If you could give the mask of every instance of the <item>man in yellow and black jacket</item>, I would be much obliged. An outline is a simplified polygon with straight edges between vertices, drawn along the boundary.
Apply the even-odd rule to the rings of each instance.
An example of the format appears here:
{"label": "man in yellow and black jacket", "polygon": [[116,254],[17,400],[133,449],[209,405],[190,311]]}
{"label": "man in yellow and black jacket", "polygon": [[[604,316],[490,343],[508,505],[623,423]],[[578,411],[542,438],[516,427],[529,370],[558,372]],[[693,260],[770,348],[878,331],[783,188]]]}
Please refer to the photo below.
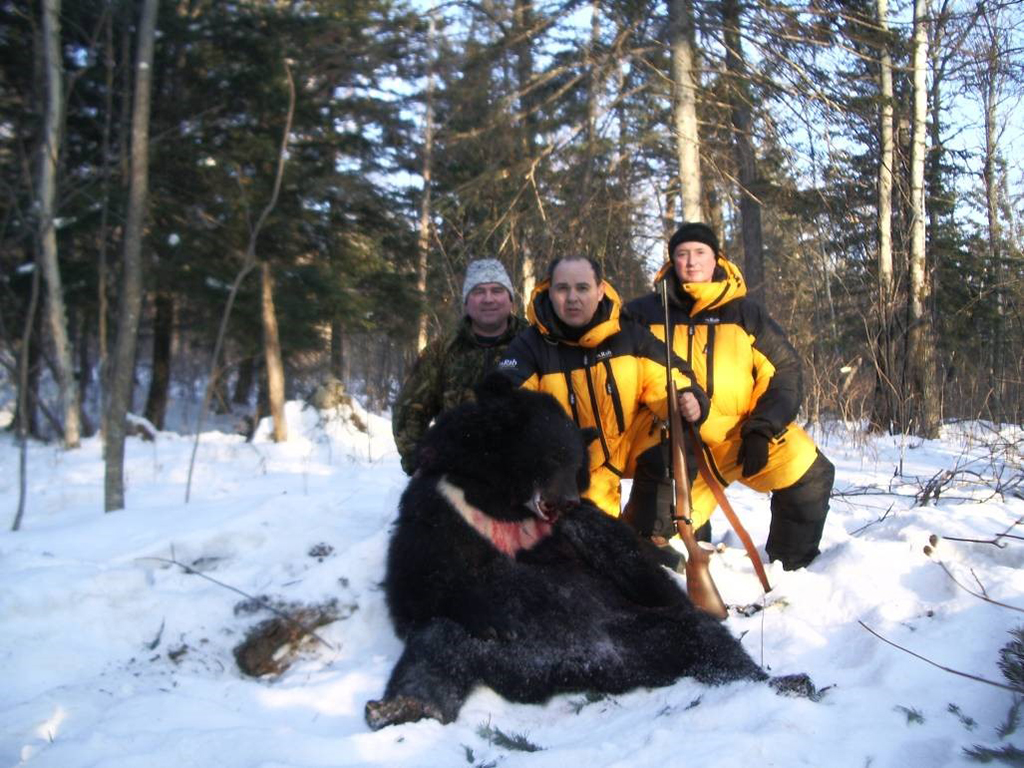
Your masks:
{"label": "man in yellow and black jacket", "polygon": [[[667,280],[673,351],[690,364],[711,401],[710,412],[699,429],[708,463],[723,486],[737,480],[759,492],[771,492],[771,521],[766,547],[769,560],[780,560],[787,571],[804,566],[817,556],[834,477],[834,466],[822,455],[811,438],[794,422],[802,400],[802,369],[798,355],[779,326],[760,303],[746,296],[746,287],[739,269],[724,257],[713,230],[702,223],[682,225],[669,240],[669,259],[654,281]],[[630,504],[649,511],[659,482],[664,483],[664,452],[656,447],[640,456]],[[659,291],[629,302],[627,312],[647,325],[660,340],[665,340],[665,315]],[[698,530],[710,517],[717,503],[703,478],[696,478],[692,485],[693,525]],[[642,535],[671,535],[663,502],[657,519],[646,518],[636,526]]]}
{"label": "man in yellow and black jacket", "polygon": [[[546,280],[534,290],[526,315],[531,325],[514,339],[497,368],[519,386],[553,395],[580,428],[594,428],[598,435],[589,445],[590,485],[584,496],[608,514],[618,517],[620,510],[620,478],[632,476],[637,454],[661,440],[655,417],[667,417],[666,376],[664,346],[643,326],[620,315],[621,302],[615,290],[602,279],[600,265],[584,257],[565,257],[552,263]],[[707,413],[708,399],[694,382],[692,370],[681,360],[676,360],[673,371],[682,418],[698,423]]]}

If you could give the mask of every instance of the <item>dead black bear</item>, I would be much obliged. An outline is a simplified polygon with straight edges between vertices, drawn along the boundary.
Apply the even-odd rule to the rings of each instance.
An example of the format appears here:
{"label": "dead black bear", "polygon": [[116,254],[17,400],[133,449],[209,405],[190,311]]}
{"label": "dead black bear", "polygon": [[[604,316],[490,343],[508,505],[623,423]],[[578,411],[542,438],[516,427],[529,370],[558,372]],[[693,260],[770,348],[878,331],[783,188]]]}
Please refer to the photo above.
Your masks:
{"label": "dead black bear", "polygon": [[384,585],[391,618],[406,647],[389,680],[383,698],[366,704],[366,721],[373,728],[430,717],[447,723],[455,719],[470,690],[482,683],[514,702],[541,703],[559,692],[584,691],[619,693],[641,686],[663,686],[687,675],[712,684],[744,679],[765,680],[767,676],[719,622],[695,609],[671,575],[642,552],[633,530],[577,497],[586,476],[584,438],[551,396],[514,389],[499,375],[492,375],[477,391],[477,401],[445,413],[422,440],[419,469],[404,493],[388,554]]}

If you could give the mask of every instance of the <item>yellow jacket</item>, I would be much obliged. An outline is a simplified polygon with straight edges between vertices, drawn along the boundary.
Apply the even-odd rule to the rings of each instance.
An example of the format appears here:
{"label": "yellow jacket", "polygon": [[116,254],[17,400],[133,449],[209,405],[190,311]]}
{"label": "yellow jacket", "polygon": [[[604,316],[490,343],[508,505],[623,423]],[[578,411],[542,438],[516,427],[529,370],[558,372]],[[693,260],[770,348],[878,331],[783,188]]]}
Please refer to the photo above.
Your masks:
{"label": "yellow jacket", "polygon": [[[665,348],[644,326],[621,315],[621,300],[613,288],[605,282],[605,295],[592,321],[578,337],[558,321],[548,295],[549,282],[545,281],[534,290],[526,317],[532,325],[514,339],[498,368],[520,386],[552,394],[581,428],[595,428],[599,435],[590,445],[590,471],[604,467],[621,476],[626,468],[630,450],[629,430],[644,408],[665,419],[667,412]],[[673,372],[675,384],[680,391],[692,391],[701,403],[702,413],[707,413],[707,398],[695,384],[691,369],[681,360],[675,359]]]}
{"label": "yellow jacket", "polygon": [[[802,368],[798,355],[783,331],[760,303],[746,296],[746,287],[738,267],[720,255],[712,281],[705,283],[678,283],[671,262],[666,263],[655,280],[669,279],[668,293],[674,352],[691,365],[697,380],[711,400],[710,411],[699,432],[723,471],[730,471],[722,464],[732,464],[742,436],[756,431],[771,439],[773,456],[777,445],[790,442],[783,467],[771,465],[757,484],[784,488],[798,479],[814,459],[816,448],[810,439],[795,440],[804,433],[793,423],[802,401]],[[665,337],[664,310],[659,293],[652,293],[628,303],[627,313],[644,323],[662,342]]]}

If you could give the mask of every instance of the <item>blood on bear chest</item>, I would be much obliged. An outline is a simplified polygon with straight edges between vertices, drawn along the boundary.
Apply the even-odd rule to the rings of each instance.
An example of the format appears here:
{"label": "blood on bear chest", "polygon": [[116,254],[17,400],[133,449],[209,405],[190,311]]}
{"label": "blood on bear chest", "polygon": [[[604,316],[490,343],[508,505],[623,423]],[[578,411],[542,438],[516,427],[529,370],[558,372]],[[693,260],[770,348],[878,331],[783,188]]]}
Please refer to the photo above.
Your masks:
{"label": "blood on bear chest", "polygon": [[533,517],[517,521],[504,521],[493,518],[467,501],[463,490],[443,477],[436,483],[438,491],[470,526],[496,549],[512,559],[519,551],[531,549],[539,542],[551,534],[552,524]]}

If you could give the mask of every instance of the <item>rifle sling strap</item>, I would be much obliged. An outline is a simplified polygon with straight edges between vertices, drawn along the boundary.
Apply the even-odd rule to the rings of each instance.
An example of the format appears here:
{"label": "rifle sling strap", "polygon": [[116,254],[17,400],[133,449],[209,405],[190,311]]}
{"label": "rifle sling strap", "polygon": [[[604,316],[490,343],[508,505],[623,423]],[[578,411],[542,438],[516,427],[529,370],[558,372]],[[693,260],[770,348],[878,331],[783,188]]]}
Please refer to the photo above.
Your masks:
{"label": "rifle sling strap", "polygon": [[715,477],[704,453],[703,445],[696,427],[693,423],[688,423],[697,459],[698,471],[711,490],[715,498],[732,527],[743,544],[747,554],[761,583],[765,593],[769,592],[772,588],[769,583],[764,566],[748,532],[742,524],[737,514],[727,499],[722,486]]}

